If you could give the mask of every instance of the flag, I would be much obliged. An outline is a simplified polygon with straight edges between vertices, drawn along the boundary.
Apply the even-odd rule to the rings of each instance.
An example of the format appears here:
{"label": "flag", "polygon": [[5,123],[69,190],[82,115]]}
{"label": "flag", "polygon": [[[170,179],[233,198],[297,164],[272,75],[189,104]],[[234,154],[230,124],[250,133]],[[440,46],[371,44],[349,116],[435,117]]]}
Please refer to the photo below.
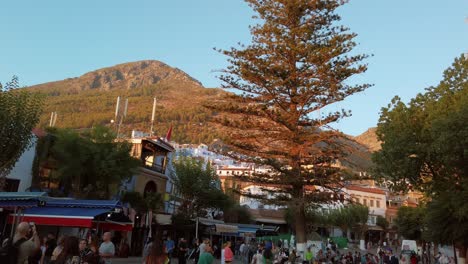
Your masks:
{"label": "flag", "polygon": [[172,132],[172,125],[171,125],[166,135],[166,140],[169,141],[170,141],[171,136]]}

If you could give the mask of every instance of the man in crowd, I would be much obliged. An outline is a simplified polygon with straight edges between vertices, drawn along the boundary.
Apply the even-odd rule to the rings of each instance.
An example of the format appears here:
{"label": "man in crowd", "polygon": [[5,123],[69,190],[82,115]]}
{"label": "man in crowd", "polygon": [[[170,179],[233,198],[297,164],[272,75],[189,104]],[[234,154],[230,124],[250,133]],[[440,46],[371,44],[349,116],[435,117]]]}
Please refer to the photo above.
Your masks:
{"label": "man in crowd", "polygon": [[51,261],[51,259],[53,251],[57,245],[57,242],[54,234],[52,233],[48,233],[47,237],[46,246],[46,250],[44,254],[44,264],[49,264]]}
{"label": "man in crowd", "polygon": [[209,245],[210,241],[208,238],[204,238],[203,241],[199,247],[199,254],[201,257],[201,254],[205,253],[206,249],[206,246]]}
{"label": "man in crowd", "polygon": [[165,247],[167,255],[169,259],[169,263],[171,260],[173,251],[175,247],[175,242],[170,238],[172,237],[168,236],[165,242]]}
{"label": "man in crowd", "polygon": [[103,235],[103,241],[100,246],[99,249],[99,254],[102,259],[104,259],[104,263],[106,264],[110,264],[112,263],[111,258],[114,257],[115,253],[115,247],[114,245],[111,241],[111,233],[109,232],[105,232]]}
{"label": "man in crowd", "polygon": [[204,247],[204,251],[200,256],[197,264],[212,264],[214,260],[214,258],[212,254],[213,252],[211,247],[209,243],[209,241]]}
{"label": "man in crowd", "polygon": [[178,256],[179,262],[177,263],[182,264],[186,264],[186,256],[188,249],[187,241],[183,238],[181,238],[178,244],[179,254]]}
{"label": "man in crowd", "polygon": [[[35,224],[30,226],[28,222],[22,222],[17,226],[15,235],[13,241],[13,245],[18,248],[17,257],[17,263],[22,264],[29,260],[27,259],[32,256],[40,247],[40,240],[37,233]],[[32,232],[32,236],[30,239],[29,236]]]}

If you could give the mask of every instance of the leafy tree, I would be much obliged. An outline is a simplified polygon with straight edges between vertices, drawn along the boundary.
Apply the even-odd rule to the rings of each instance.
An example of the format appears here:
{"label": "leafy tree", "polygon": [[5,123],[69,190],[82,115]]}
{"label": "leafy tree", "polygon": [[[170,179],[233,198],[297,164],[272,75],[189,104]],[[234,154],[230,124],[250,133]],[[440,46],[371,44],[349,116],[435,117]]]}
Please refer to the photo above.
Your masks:
{"label": "leafy tree", "polygon": [[195,159],[190,157],[180,157],[174,161],[174,173],[175,185],[183,200],[182,204],[179,208],[182,214],[183,214],[189,218],[205,216],[208,212],[209,209],[216,210],[221,210],[229,208],[232,204],[232,202],[227,195],[222,192],[220,187],[220,183],[215,171],[209,164],[205,164],[202,160]]}
{"label": "leafy tree", "polygon": [[444,73],[444,77],[438,86],[427,88],[425,93],[418,95],[406,104],[397,97],[392,100],[388,107],[383,107],[377,130],[377,135],[382,144],[382,149],[373,155],[373,160],[376,164],[375,173],[380,179],[389,183],[394,190],[405,191],[412,189],[424,192],[431,202],[430,211],[435,216],[446,208],[451,208],[451,214],[447,213],[446,225],[436,224],[436,218],[430,220],[432,228],[437,228],[431,232],[445,235],[441,236],[433,236],[434,242],[454,241],[466,248],[468,244],[454,230],[459,228],[458,222],[464,219],[458,216],[465,215],[468,210],[468,204],[459,204],[456,200],[460,197],[465,197],[468,186],[468,164],[467,160],[468,150],[468,94],[468,57],[461,55]]}
{"label": "leafy tree", "polygon": [[448,245],[455,244],[460,250],[460,252],[466,252],[468,243],[468,208],[466,204],[468,200],[468,188],[464,188],[463,193],[458,193],[446,192],[440,195],[435,199],[428,203],[426,211],[425,223],[426,227],[423,235],[426,240]]}
{"label": "leafy tree", "polygon": [[57,175],[65,194],[81,197],[107,199],[115,192],[122,181],[131,177],[140,163],[138,160],[130,156],[131,144],[123,141],[115,141],[115,135],[109,128],[103,127],[96,127],[87,132],[80,134],[74,131],[65,129],[53,129],[50,131],[55,137],[51,152],[51,157],[56,161],[57,167]]}
{"label": "leafy tree", "polygon": [[389,223],[385,217],[379,215],[378,217],[377,215],[376,225],[382,228],[383,229],[381,233],[380,241],[382,244],[386,233],[388,229],[390,224]]}
{"label": "leafy tree", "polygon": [[157,212],[163,205],[163,199],[161,194],[156,192],[152,193],[147,193],[145,198],[138,192],[125,192],[120,200],[125,203],[129,203],[133,209],[140,213],[144,213],[150,211]]}
{"label": "leafy tree", "polygon": [[250,213],[246,207],[236,204],[227,209],[223,212],[223,220],[228,223],[237,223],[248,224],[252,223],[252,217]]}
{"label": "leafy tree", "polygon": [[39,117],[42,111],[43,101],[42,97],[36,93],[30,92],[23,89],[19,89],[19,84],[18,77],[13,76],[12,80],[4,85],[0,84],[0,162],[0,189],[3,189],[4,179],[8,174],[24,151],[30,147],[33,139],[32,130],[39,121]]}
{"label": "leafy tree", "polygon": [[329,222],[336,226],[340,228],[348,239],[350,239],[348,230],[349,232],[352,228],[357,230],[362,237],[367,228],[367,222],[369,214],[369,211],[367,207],[359,204],[351,204],[332,210],[327,214],[327,218]]}
{"label": "leafy tree", "polygon": [[[259,184],[273,184],[279,187],[280,191],[274,191],[275,199],[268,201],[283,205],[287,205],[294,209],[295,227],[298,245],[302,247],[306,241],[305,232],[305,209],[309,203],[325,203],[333,200],[332,195],[323,193],[335,192],[340,181],[340,169],[333,164],[337,159],[346,155],[340,140],[341,134],[331,129],[329,125],[349,115],[348,111],[329,112],[327,107],[369,87],[369,84],[350,84],[346,82],[351,77],[366,71],[367,67],[362,62],[368,55],[350,54],[356,44],[353,40],[357,34],[349,32],[348,28],[338,24],[340,17],[335,11],[344,2],[332,0],[309,1],[303,0],[245,0],[255,12],[260,23],[251,27],[252,40],[250,44],[220,52],[227,56],[230,64],[220,77],[224,83],[222,88],[234,90],[238,92],[208,106],[220,113],[215,120],[227,137],[226,144],[231,147],[231,156],[271,168],[273,173],[254,175],[244,180]],[[313,185],[319,188],[305,188]],[[258,200],[267,198],[257,196]]]}
{"label": "leafy tree", "polygon": [[395,220],[395,225],[400,235],[407,239],[414,240],[422,240],[422,234],[424,227],[425,209],[421,207],[409,207],[403,206],[398,209],[397,216]]}

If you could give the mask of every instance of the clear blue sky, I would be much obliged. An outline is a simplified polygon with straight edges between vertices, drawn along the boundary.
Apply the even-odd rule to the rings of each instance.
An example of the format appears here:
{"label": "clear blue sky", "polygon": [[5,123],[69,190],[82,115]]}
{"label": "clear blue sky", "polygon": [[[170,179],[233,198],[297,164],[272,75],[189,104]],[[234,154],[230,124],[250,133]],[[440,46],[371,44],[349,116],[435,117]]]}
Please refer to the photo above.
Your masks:
{"label": "clear blue sky", "polygon": [[[214,71],[226,67],[226,58],[214,51],[212,47],[227,48],[239,42],[248,43],[250,38],[248,27],[252,22],[250,8],[241,0],[150,0],[146,1],[94,0],[66,1],[60,0],[17,0],[3,2],[0,8],[0,81],[5,82],[13,75],[18,75],[22,85],[30,85],[77,76],[92,70],[125,62],[147,59],[156,59],[183,70],[200,81],[207,87],[218,87],[220,83]],[[369,60],[369,71],[357,79],[375,84],[371,89],[350,98],[343,104],[334,106],[330,109],[345,107],[353,111],[353,117],[342,121],[336,126],[348,134],[356,135],[376,125],[381,107],[386,105],[394,95],[399,95],[406,101],[427,87],[438,83],[444,69],[448,67],[456,56],[468,51],[468,24],[464,21],[468,14],[468,0],[351,0],[349,4],[339,9],[344,24],[357,33],[358,51],[375,55]]]}

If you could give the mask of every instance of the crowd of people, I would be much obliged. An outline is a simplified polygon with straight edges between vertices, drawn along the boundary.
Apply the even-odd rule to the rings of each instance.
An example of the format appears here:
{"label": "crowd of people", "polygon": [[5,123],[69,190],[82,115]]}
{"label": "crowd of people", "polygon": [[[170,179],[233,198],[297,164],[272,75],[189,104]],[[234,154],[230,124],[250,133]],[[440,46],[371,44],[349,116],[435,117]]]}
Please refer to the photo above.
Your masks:
{"label": "crowd of people", "polygon": [[111,233],[107,232],[103,234],[101,244],[96,237],[87,239],[80,239],[75,236],[65,236],[61,237],[57,240],[54,234],[50,233],[46,236],[40,239],[35,225],[26,222],[22,222],[17,225],[15,234],[12,240],[7,239],[3,242],[2,247],[5,251],[5,259],[0,260],[1,263],[10,264],[112,264],[111,260],[115,255],[115,246],[111,240]]}

